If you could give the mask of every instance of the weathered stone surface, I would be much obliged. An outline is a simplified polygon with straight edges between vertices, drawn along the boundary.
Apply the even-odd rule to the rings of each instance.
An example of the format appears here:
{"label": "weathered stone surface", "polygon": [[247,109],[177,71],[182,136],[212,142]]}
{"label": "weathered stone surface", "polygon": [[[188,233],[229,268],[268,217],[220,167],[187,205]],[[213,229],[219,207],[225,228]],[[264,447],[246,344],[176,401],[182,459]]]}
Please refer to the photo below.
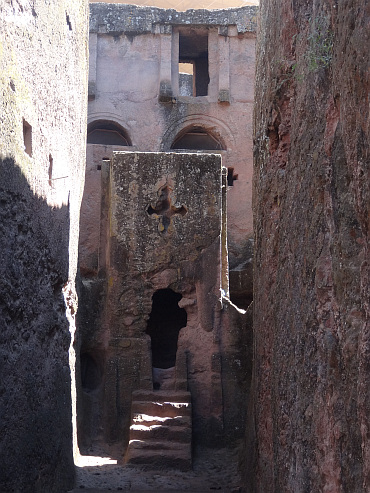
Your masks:
{"label": "weathered stone surface", "polygon": [[[199,432],[198,420],[209,420],[209,405],[211,386],[204,381],[211,378],[211,363],[212,343],[204,343],[201,352],[197,347],[202,337],[199,332],[206,334],[214,329],[214,314],[220,294],[220,260],[221,196],[221,156],[206,154],[147,153],[116,153],[112,161],[110,203],[110,239],[109,282],[105,325],[110,326],[110,334],[120,337],[129,334],[135,338],[142,338],[146,330],[148,317],[152,308],[152,295],[159,288],[170,288],[179,293],[186,293],[196,301],[196,310],[193,303],[188,306],[187,326],[181,329],[178,344],[179,352],[191,350],[189,386],[191,390],[201,385],[202,391],[194,391],[195,428]],[[137,354],[132,361],[133,387],[127,384],[123,399],[129,403],[140,371],[141,361]],[[128,316],[135,317],[135,321],[129,328],[121,323]],[[173,272],[177,275],[163,276],[163,272]],[[150,362],[150,353],[145,356]],[[111,407],[113,402],[107,403],[107,407]],[[212,335],[205,337],[212,341]]]}
{"label": "weathered stone surface", "polygon": [[[140,389],[153,390],[153,382],[169,388],[191,390],[193,402],[193,428],[196,443],[220,446],[226,438],[229,442],[241,436],[244,413],[241,405],[245,389],[242,375],[246,367],[240,360],[245,347],[242,343],[242,334],[245,329],[243,315],[232,307],[221,309],[221,246],[225,193],[220,156],[216,154],[117,152],[113,157],[109,174],[103,168],[102,195],[110,198],[102,204],[101,215],[108,219],[100,237],[100,251],[106,252],[102,261],[105,266],[98,271],[99,278],[85,279],[83,297],[86,303],[81,318],[81,354],[89,354],[101,370],[102,378],[98,386],[92,390],[82,384],[80,395],[81,413],[79,423],[81,446],[86,447],[98,439],[108,443],[119,442],[124,454],[129,435],[131,396],[133,391]],[[148,327],[154,300],[153,296],[160,289],[177,293],[178,309],[186,313],[184,325],[179,328],[175,369],[164,366],[158,371],[153,355],[153,367]],[[175,383],[162,381],[158,374],[161,370],[175,376]]]}
{"label": "weathered stone surface", "polygon": [[249,478],[255,468],[255,483],[250,490],[263,493],[289,491],[361,492],[370,490],[369,405],[369,193],[369,8],[365,1],[348,2],[262,2],[258,55],[256,107],[254,202],[256,253],[254,281],[254,332],[255,336],[254,403],[256,450],[255,461],[246,472]]}
{"label": "weathered stone surface", "polygon": [[190,392],[136,391],[132,396],[130,439],[124,461],[129,464],[135,464],[158,470],[173,468],[185,471],[192,469],[192,422],[191,417],[192,413],[191,396]]}
{"label": "weathered stone surface", "polygon": [[258,7],[251,6],[240,8],[233,8],[222,10],[208,10],[202,9],[196,10],[192,9],[185,12],[180,12],[173,9],[162,9],[154,7],[142,7],[134,5],[97,3],[90,3],[90,32],[102,32],[114,34],[127,33],[134,35],[146,34],[154,31],[156,25],[160,24],[164,26],[179,25],[219,25],[223,26],[232,25],[236,25],[239,33],[252,32],[256,32]]}
{"label": "weathered stone surface", "polygon": [[0,285],[0,492],[64,492],[73,485],[74,475],[72,423],[71,376],[69,357],[71,334],[74,330],[74,314],[77,306],[74,287],[77,263],[78,222],[84,177],[87,77],[86,43],[87,39],[87,3],[63,0],[51,9],[48,1],[29,1],[2,2],[0,20]]}
{"label": "weathered stone surface", "polygon": [[116,153],[113,158],[111,184],[111,241],[117,250],[125,252],[125,257],[112,252],[111,267],[125,273],[127,268],[146,273],[178,267],[181,262],[198,259],[200,252],[206,249],[219,238],[221,225],[221,156],[208,154],[142,153]]}
{"label": "weathered stone surface", "polygon": [[[203,9],[186,12],[128,5],[95,3],[90,5],[90,54],[89,83],[94,89],[94,96],[89,103],[88,124],[104,120],[114,122],[126,130],[132,145],[126,150],[151,151],[170,151],[179,135],[196,128],[207,132],[219,142],[224,166],[233,170],[234,182],[231,178],[228,189],[228,248],[231,269],[239,273],[231,278],[230,295],[240,301],[246,291],[239,286],[251,285],[251,273],[245,264],[252,261],[253,239],[252,210],[252,117],[253,107],[256,13],[255,7],[209,11]],[[88,144],[86,186],[81,217],[81,273],[88,278],[96,275],[99,261],[104,258],[104,252],[98,251],[100,212],[99,158],[110,158],[115,147],[111,145]],[[179,61],[180,32],[196,39],[200,36],[206,39],[203,46],[208,53],[209,84],[205,96],[182,95]],[[189,83],[192,90],[194,80]]]}

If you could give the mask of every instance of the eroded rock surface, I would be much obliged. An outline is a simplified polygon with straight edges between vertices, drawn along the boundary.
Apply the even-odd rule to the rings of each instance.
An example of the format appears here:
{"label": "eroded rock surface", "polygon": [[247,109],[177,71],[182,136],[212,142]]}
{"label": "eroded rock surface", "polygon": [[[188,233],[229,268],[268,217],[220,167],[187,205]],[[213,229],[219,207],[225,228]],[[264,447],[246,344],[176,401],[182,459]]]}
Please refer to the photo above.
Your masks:
{"label": "eroded rock surface", "polygon": [[86,42],[87,32],[87,2],[63,0],[53,7],[45,0],[2,2],[0,19],[0,310],[0,492],[64,492],[73,485],[74,477],[72,424],[71,380],[69,353],[76,301],[74,287],[77,264],[78,220],[84,177],[87,76]]}
{"label": "eroded rock surface", "polygon": [[256,251],[254,281],[254,329],[255,339],[254,402],[256,457],[247,473],[255,470],[255,483],[251,490],[265,493],[288,491],[362,492],[370,489],[369,405],[369,278],[368,274],[369,196],[369,6],[365,1],[339,2],[282,2],[263,1],[261,12],[256,85],[254,206]]}

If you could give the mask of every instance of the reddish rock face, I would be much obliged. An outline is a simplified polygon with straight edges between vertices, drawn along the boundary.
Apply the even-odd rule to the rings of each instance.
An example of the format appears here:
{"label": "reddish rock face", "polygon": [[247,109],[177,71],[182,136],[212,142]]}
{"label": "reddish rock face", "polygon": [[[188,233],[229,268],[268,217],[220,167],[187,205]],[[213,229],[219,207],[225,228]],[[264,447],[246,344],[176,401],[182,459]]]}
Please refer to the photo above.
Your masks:
{"label": "reddish rock face", "polygon": [[368,236],[369,232],[369,42],[369,9],[365,1],[300,3],[282,2],[264,1],[261,9],[256,86],[254,194],[254,207],[256,252],[254,278],[254,330],[255,338],[254,407],[256,456],[249,461],[255,471],[255,482],[250,491],[264,492],[309,492],[370,491],[369,405],[370,401]]}

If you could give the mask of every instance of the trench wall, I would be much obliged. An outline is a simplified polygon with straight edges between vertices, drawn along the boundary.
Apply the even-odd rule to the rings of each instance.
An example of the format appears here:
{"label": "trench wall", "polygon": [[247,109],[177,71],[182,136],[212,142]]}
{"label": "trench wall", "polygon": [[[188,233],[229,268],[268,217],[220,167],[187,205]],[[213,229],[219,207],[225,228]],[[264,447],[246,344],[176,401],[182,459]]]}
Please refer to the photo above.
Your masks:
{"label": "trench wall", "polygon": [[249,491],[268,492],[294,491],[361,492],[370,489],[369,408],[369,279],[368,275],[369,195],[369,8],[365,1],[339,2],[291,2],[262,1],[257,56],[255,119],[254,194],[255,255],[254,276],[254,325],[255,349],[253,426],[249,435],[249,467],[246,472],[256,471]]}
{"label": "trench wall", "polygon": [[74,316],[77,306],[75,290],[79,211],[84,179],[87,85],[87,2],[63,0],[52,6],[47,0],[19,1],[3,3],[0,15],[0,240],[0,416],[0,491],[64,492],[73,486],[74,476],[70,356],[70,344],[74,329]]}

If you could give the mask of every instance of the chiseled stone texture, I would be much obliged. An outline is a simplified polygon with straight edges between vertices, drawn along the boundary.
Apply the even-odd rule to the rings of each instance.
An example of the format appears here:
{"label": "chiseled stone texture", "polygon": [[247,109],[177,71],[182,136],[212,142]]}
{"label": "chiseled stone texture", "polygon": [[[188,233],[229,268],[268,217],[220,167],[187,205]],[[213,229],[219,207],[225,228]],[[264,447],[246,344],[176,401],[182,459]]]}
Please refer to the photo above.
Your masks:
{"label": "chiseled stone texture", "polygon": [[[80,415],[79,438],[83,450],[95,440],[119,444],[123,454],[127,445],[130,420],[131,396],[132,390],[153,388],[151,362],[150,337],[145,333],[152,308],[152,296],[157,290],[170,289],[182,296],[178,304],[187,314],[187,326],[180,329],[177,346],[176,377],[192,392],[193,420],[193,439],[196,444],[219,445],[241,437],[242,431],[244,390],[242,333],[246,323],[232,306],[221,307],[221,243],[225,210],[225,172],[222,168],[220,156],[216,154],[119,152],[114,154],[112,162],[102,162],[102,197],[101,214],[107,221],[102,222],[98,278],[85,278],[83,282],[84,307],[80,318],[82,354],[91,356],[101,377],[95,383],[93,391],[83,384],[79,396]],[[161,208],[171,212],[169,221],[164,220]]]}
{"label": "chiseled stone texture", "polygon": [[[98,196],[103,200],[94,201],[94,187],[87,188],[89,200],[85,201],[82,216],[97,217],[94,243],[86,230],[80,247],[84,252],[83,287],[81,297],[84,301],[79,317],[81,354],[92,359],[95,366],[85,373],[100,375],[92,389],[83,380],[79,394],[79,443],[84,451],[95,441],[102,440],[106,443],[118,443],[123,453],[127,444],[132,390],[153,388],[151,365],[150,339],[146,332],[149,315],[152,309],[152,296],[157,290],[169,288],[183,296],[178,305],[187,312],[187,325],[180,330],[176,363],[176,377],[181,373],[192,394],[194,443],[216,446],[232,443],[243,436],[246,392],[249,388],[251,356],[248,351],[251,347],[250,320],[228,303],[220,304],[221,288],[226,283],[222,275],[227,269],[225,242],[226,191],[225,172],[221,167],[221,157],[217,154],[116,152],[111,163],[100,160],[108,153],[104,145],[88,145],[90,185],[101,179]],[[187,352],[188,371],[181,366]],[[98,241],[97,257],[92,254]],[[167,220],[162,214],[167,208]]]}
{"label": "chiseled stone texture", "polygon": [[254,406],[256,453],[245,470],[248,477],[255,469],[255,482],[250,491],[264,492],[364,492],[370,490],[370,441],[369,276],[369,65],[369,5],[363,0],[348,2],[297,2],[262,1],[256,79],[254,208],[256,249],[254,280],[254,333],[255,337]]}
{"label": "chiseled stone texture", "polygon": [[[115,411],[123,424],[117,423],[126,438],[132,390],[143,386],[146,377],[151,388],[150,354],[145,333],[152,306],[152,294],[159,289],[169,288],[182,295],[179,305],[187,311],[187,324],[179,333],[177,360],[182,352],[189,351],[188,364],[189,385],[193,400],[193,426],[197,440],[211,443],[221,433],[222,398],[219,338],[220,324],[219,316],[220,304],[220,248],[222,208],[221,156],[208,154],[144,153],[115,153],[112,160],[110,184],[110,210],[108,288],[104,327],[110,338],[107,361],[105,401],[109,420],[105,428],[111,440],[118,435],[113,416]],[[163,187],[168,187],[168,201],[173,214],[167,222],[161,212],[148,214],[148,210],[166,208]],[[120,385],[116,375],[121,375],[120,379],[126,385]],[[116,409],[117,398],[123,409]]]}
{"label": "chiseled stone texture", "polygon": [[[125,272],[129,269],[135,272],[154,272],[166,268],[176,267],[182,262],[196,260],[200,252],[208,248],[215,241],[219,242],[221,222],[221,156],[209,154],[138,153],[115,153],[113,157],[111,183],[111,225],[110,229],[111,243],[111,267],[118,266],[121,272]],[[165,200],[163,187],[168,188],[168,199],[172,214],[167,223],[159,209],[166,207],[161,203]],[[116,249],[126,252],[124,257],[116,253]]]}
{"label": "chiseled stone texture", "polygon": [[[0,416],[0,492],[64,492],[73,486],[74,475],[72,427],[71,376],[69,364],[69,351],[76,307],[74,284],[77,268],[77,253],[79,210],[83,190],[86,128],[87,68],[87,1],[62,0],[53,5],[47,0],[2,2],[0,17],[0,247]],[[25,119],[28,135],[32,132],[32,146],[25,147],[23,129]]]}
{"label": "chiseled stone texture", "polygon": [[91,3],[90,8],[91,15],[90,22],[90,32],[103,32],[120,34],[125,32],[137,35],[149,33],[153,31],[156,24],[167,26],[178,25],[218,25],[223,26],[232,25],[236,25],[239,33],[251,32],[255,32],[257,27],[257,18],[258,8],[253,6],[248,7],[211,10],[201,9],[190,9],[185,12],[180,12],[173,9],[164,9],[153,7],[145,7],[133,5],[97,3]]}

